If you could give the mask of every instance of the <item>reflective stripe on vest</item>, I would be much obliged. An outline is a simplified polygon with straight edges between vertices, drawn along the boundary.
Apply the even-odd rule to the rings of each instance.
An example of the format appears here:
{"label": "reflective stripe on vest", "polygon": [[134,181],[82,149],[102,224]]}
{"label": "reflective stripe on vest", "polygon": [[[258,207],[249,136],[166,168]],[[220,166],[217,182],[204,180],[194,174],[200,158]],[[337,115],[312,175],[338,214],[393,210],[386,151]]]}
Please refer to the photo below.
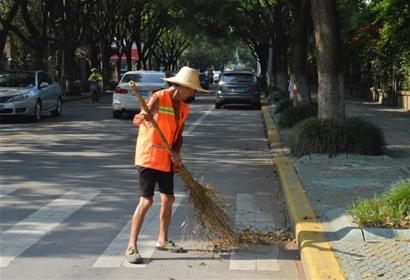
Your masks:
{"label": "reflective stripe on vest", "polygon": [[159,109],[159,113],[170,115],[174,116],[175,115],[174,110],[175,109],[163,106],[160,106]]}
{"label": "reflective stripe on vest", "polygon": [[[135,165],[151,168],[162,171],[169,172],[171,165],[171,160],[168,151],[165,146],[164,146],[160,137],[153,126],[148,123],[144,122],[140,125],[136,148],[135,161]],[[175,110],[174,112],[171,96],[167,90],[162,90],[154,93],[158,96],[159,106],[159,110],[154,116],[161,130],[170,146],[172,147],[176,140],[179,132],[186,119],[190,108],[182,101],[180,101],[180,113],[178,125],[175,120]]]}

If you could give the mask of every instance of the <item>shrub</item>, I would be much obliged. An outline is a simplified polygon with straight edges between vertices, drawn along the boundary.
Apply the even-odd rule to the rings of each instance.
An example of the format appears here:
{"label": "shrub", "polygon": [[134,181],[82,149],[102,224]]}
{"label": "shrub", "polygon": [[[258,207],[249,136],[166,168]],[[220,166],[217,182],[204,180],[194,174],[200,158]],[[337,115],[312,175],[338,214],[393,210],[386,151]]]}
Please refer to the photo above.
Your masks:
{"label": "shrub", "polygon": [[275,114],[283,112],[286,109],[290,107],[293,107],[293,100],[289,98],[285,98],[281,100],[277,103],[277,106],[275,110]]}
{"label": "shrub", "polygon": [[361,226],[379,226],[384,227],[405,228],[410,229],[410,179],[406,179],[395,184],[389,192],[380,197],[375,197],[371,199],[366,199],[353,203],[350,209],[350,211],[356,223],[357,223]]}
{"label": "shrub", "polygon": [[287,92],[281,90],[276,88],[270,87],[266,89],[266,96],[274,103],[276,103],[283,99],[288,97],[288,96]]}
{"label": "shrub", "polygon": [[298,124],[294,130],[290,140],[291,155],[298,157],[308,154],[315,153],[327,153],[330,157],[335,156],[340,153],[354,153],[370,155],[378,155],[382,154],[385,143],[384,136],[381,129],[374,125],[370,122],[354,116],[343,121],[321,120],[317,118],[310,118]]}
{"label": "shrub", "polygon": [[317,116],[317,105],[313,104],[302,104],[295,106],[286,108],[280,115],[278,119],[278,126],[281,128],[288,128],[292,127],[301,121],[311,117],[313,116]]}

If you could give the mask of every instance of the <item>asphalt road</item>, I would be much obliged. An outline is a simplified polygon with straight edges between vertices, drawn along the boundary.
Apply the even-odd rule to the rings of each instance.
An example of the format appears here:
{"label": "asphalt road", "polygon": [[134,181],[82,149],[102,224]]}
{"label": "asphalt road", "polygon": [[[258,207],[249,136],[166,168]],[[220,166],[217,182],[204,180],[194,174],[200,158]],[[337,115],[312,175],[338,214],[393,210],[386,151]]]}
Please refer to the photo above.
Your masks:
{"label": "asphalt road", "polygon": [[[0,124],[0,232],[0,279],[300,279],[303,273],[294,244],[285,242],[279,246],[250,247],[217,255],[211,254],[205,250],[208,244],[192,218],[192,208],[181,181],[177,177],[175,190],[177,198],[169,237],[186,248],[187,253],[175,254],[155,250],[155,242],[158,229],[158,215],[159,203],[155,203],[146,218],[139,246],[145,261],[143,265],[129,265],[122,256],[127,244],[129,221],[137,201],[137,172],[133,165],[135,141],[137,132],[130,119],[112,119],[111,97],[105,96],[102,103],[92,104],[88,99],[64,103],[64,115],[60,117],[45,117],[39,124],[22,120],[2,120]],[[222,193],[228,205],[228,212],[240,223],[253,226],[265,231],[289,226],[285,207],[271,163],[271,159],[262,125],[260,111],[241,107],[234,107],[214,110],[212,95],[198,95],[196,101],[191,104],[191,112],[187,121],[182,156],[184,163],[194,175],[213,186]]]}

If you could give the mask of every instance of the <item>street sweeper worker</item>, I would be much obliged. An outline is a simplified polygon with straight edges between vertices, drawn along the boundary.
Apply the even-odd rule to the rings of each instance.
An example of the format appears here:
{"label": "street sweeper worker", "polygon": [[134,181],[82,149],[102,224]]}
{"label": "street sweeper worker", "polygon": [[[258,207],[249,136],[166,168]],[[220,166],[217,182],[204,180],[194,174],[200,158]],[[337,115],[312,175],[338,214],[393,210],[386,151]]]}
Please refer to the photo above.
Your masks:
{"label": "street sweeper worker", "polygon": [[[182,135],[184,124],[189,112],[189,107],[183,101],[192,97],[195,91],[208,92],[200,86],[198,71],[184,65],[175,77],[163,78],[172,85],[168,88],[154,92],[146,101],[149,111],[147,112],[142,109],[134,118],[133,123],[139,127],[139,131],[136,145],[135,162],[139,175],[139,202],[132,217],[129,243],[125,253],[127,260],[131,263],[142,263],[142,258],[138,251],[137,241],[145,215],[153,203],[154,189],[157,184],[160,193],[161,201],[159,235],[156,244],[156,249],[176,253],[184,251],[182,247],[178,246],[172,241],[168,239],[168,230],[171,219],[173,202],[175,201],[174,192],[174,175],[177,171],[176,167],[180,161],[180,151],[182,144]],[[159,135],[150,121],[153,119],[157,122],[168,143],[172,148],[172,157],[165,147]]]}

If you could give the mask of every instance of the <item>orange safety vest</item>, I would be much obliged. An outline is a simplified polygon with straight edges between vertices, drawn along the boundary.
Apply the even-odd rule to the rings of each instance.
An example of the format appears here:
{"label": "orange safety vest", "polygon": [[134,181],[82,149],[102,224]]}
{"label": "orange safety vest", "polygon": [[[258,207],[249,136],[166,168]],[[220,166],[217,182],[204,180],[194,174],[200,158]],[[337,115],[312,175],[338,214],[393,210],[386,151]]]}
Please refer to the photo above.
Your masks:
{"label": "orange safety vest", "polygon": [[[146,167],[166,172],[170,172],[171,168],[171,159],[168,151],[163,144],[159,135],[154,127],[148,123],[142,122],[140,126],[137,140],[135,158],[135,165]],[[176,123],[172,101],[169,91],[165,89],[154,93],[158,96],[159,104],[159,109],[157,113],[154,117],[156,120],[169,145],[172,147],[176,141],[189,112],[189,107],[182,101],[180,101],[180,114],[178,124]]]}

